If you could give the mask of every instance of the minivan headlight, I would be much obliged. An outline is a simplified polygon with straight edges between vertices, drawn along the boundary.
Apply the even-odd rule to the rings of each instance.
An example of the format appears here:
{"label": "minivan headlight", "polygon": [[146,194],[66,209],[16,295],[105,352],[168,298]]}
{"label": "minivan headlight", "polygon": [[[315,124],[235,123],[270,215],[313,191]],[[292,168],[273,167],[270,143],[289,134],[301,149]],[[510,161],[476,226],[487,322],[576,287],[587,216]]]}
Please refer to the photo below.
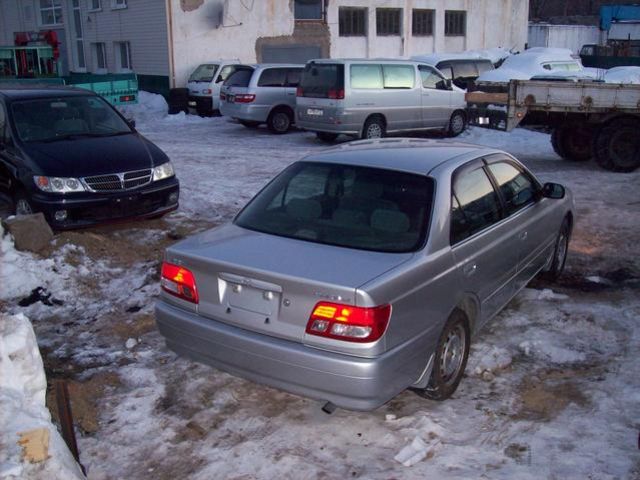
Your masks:
{"label": "minivan headlight", "polygon": [[59,193],[80,192],[85,191],[85,188],[78,178],[58,177],[34,176],[34,181],[37,187],[44,192]]}
{"label": "minivan headlight", "polygon": [[157,181],[165,179],[174,176],[174,170],[170,161],[165,163],[153,168],[153,181]]}

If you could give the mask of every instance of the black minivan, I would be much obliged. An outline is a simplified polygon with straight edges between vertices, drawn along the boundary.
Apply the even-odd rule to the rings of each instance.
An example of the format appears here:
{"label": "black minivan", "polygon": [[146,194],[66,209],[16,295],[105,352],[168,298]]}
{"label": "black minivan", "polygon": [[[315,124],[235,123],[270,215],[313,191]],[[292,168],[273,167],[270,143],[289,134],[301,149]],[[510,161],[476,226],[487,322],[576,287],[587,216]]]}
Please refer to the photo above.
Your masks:
{"label": "black minivan", "polygon": [[0,202],[3,206],[1,216],[42,212],[54,229],[70,229],[111,221],[137,217],[159,217],[178,208],[179,184],[170,161],[165,153],[135,130],[134,126],[101,97],[87,90],[56,86],[58,87],[0,88]]}

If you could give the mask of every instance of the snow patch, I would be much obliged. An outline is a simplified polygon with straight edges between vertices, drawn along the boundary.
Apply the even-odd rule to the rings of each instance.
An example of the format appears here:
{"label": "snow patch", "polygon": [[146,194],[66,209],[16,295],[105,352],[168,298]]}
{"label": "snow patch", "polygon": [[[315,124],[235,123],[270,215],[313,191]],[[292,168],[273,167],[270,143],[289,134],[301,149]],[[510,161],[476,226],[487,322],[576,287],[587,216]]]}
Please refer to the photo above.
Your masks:
{"label": "snow patch", "polygon": [[[67,480],[84,478],[78,466],[56,428],[51,422],[50,414],[45,405],[46,388],[47,384],[42,361],[34,333],[29,319],[22,314],[12,316],[0,316],[0,422],[2,434],[0,453],[0,479],[21,478],[48,480],[56,479]],[[43,428],[49,430],[49,458],[41,463],[33,464],[22,460],[22,449],[17,443],[20,432]]]}

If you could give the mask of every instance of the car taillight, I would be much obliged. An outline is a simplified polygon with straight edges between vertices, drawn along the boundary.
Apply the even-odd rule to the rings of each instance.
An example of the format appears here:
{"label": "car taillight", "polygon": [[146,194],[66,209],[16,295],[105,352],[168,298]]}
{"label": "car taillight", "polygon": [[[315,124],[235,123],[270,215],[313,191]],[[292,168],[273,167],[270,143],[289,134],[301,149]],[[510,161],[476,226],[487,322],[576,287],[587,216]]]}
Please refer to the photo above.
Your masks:
{"label": "car taillight", "polygon": [[183,267],[166,262],[163,262],[161,276],[161,286],[163,290],[179,298],[193,303],[198,304],[199,300],[195,279],[191,271]]}
{"label": "car taillight", "polygon": [[235,103],[250,103],[254,101],[255,99],[255,94],[237,94],[234,99]]}
{"label": "car taillight", "polygon": [[135,95],[126,95],[124,96],[120,96],[119,99],[120,102],[131,102],[135,100]]}
{"label": "car taillight", "polygon": [[302,97],[304,96],[304,92],[302,88],[303,87],[297,87],[296,92],[296,96],[298,97]]}
{"label": "car taillight", "polygon": [[331,99],[343,99],[345,98],[345,94],[344,89],[330,89],[328,92],[328,98]]}
{"label": "car taillight", "polygon": [[379,339],[384,333],[387,327],[391,313],[391,305],[386,305],[374,307],[360,307],[323,302],[319,302],[312,312],[306,327],[306,333],[331,338],[354,342],[371,342]]}

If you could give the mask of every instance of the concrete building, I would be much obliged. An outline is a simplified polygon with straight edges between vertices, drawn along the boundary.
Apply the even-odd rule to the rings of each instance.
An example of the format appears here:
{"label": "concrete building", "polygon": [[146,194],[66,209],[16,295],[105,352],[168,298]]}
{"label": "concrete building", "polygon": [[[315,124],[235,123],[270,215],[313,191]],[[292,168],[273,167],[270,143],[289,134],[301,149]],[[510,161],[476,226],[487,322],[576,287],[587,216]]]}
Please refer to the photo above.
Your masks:
{"label": "concrete building", "polygon": [[527,41],[528,0],[0,0],[0,44],[12,44],[14,32],[55,29],[63,43],[61,50],[63,69],[74,72],[116,72],[133,70],[138,74],[142,88],[160,92],[174,86],[184,86],[189,74],[198,64],[220,58],[237,58],[244,62],[300,62],[319,57],[398,57],[437,52],[449,52],[502,46],[522,50]]}

